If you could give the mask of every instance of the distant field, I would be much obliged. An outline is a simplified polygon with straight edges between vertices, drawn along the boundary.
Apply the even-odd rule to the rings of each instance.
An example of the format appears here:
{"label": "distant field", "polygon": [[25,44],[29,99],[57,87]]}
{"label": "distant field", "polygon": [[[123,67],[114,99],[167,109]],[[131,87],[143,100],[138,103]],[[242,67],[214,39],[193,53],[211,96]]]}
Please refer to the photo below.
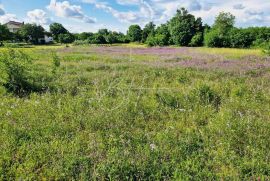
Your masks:
{"label": "distant field", "polygon": [[[262,54],[260,50],[238,49],[178,48],[174,47],[150,48],[135,44],[127,46],[38,46],[30,48],[17,48],[33,58],[33,68],[31,74],[36,78],[32,81],[44,89],[21,96],[0,90],[0,180],[164,180],[268,180],[270,176],[270,58]],[[54,71],[52,64],[53,51],[60,58],[61,66]],[[0,52],[8,51],[1,47]]]}

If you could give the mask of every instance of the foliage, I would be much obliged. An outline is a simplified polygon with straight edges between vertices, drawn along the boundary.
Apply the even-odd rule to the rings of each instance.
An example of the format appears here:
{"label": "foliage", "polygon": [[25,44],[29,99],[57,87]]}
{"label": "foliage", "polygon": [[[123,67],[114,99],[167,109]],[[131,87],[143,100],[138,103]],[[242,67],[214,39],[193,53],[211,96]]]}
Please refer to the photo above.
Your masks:
{"label": "foliage", "polygon": [[[206,33],[205,34],[205,42],[206,46],[211,47],[231,47],[231,43],[233,43],[235,47],[238,44],[236,43],[241,44],[241,42],[236,42],[236,40],[232,40],[231,42],[230,35],[229,33],[232,31],[233,32],[235,31],[233,29],[235,21],[235,17],[230,13],[227,13],[221,12],[216,18],[215,22],[211,30]],[[232,37],[233,38],[234,34]]]}
{"label": "foliage", "polygon": [[58,41],[63,44],[66,44],[73,43],[75,40],[74,34],[73,36],[71,33],[68,33],[64,34],[59,34],[58,37]]}
{"label": "foliage", "polygon": [[156,25],[152,22],[148,22],[150,23],[146,24],[142,31],[142,42],[145,43],[149,35],[154,35],[155,33],[155,29]]}
{"label": "foliage", "polygon": [[30,82],[28,82],[30,75],[29,76],[29,71],[31,68],[31,62],[32,64],[30,57],[20,51],[9,50],[6,52],[1,53],[0,59],[1,65],[0,63],[2,71],[3,69],[3,74],[4,82],[2,79],[1,84],[4,86],[9,90],[7,91],[13,92],[17,94],[22,94],[26,91],[29,91],[31,88]]}
{"label": "foliage", "polygon": [[8,29],[5,25],[1,25],[0,23],[0,46],[1,46],[3,41],[11,39],[11,34]]}
{"label": "foliage", "polygon": [[230,13],[222,12],[216,17],[215,22],[213,26],[213,29],[217,30],[220,34],[224,35],[225,34],[233,28],[235,23],[235,16]]}
{"label": "foliage", "polygon": [[268,42],[263,48],[263,53],[269,56],[270,56],[270,42]]}
{"label": "foliage", "polygon": [[50,27],[50,32],[52,33],[54,40],[59,41],[58,36],[61,34],[67,34],[68,32],[68,31],[62,24],[58,23],[51,23],[49,29]]}
{"label": "foliage", "polygon": [[192,38],[196,33],[196,29],[197,31],[201,31],[202,23],[201,24],[201,19],[198,19],[196,20],[194,15],[190,14],[189,14],[187,10],[183,8],[177,10],[177,14],[170,20],[169,24],[169,28],[173,41],[176,45],[185,46],[187,46],[190,42]]}
{"label": "foliage", "polygon": [[192,37],[190,44],[189,42],[189,46],[196,47],[202,46],[203,44],[204,39],[203,38],[203,34],[204,33],[200,32],[196,34]]}
{"label": "foliage", "polygon": [[80,33],[78,36],[78,40],[80,40],[84,41],[94,36],[94,34],[90,32],[82,32],[84,33]]}
{"label": "foliage", "polygon": [[107,43],[105,37],[102,35],[98,33],[96,35],[95,33],[93,37],[89,39],[89,43],[94,44],[106,44]]}
{"label": "foliage", "polygon": [[142,31],[140,26],[138,25],[131,25],[128,30],[127,35],[128,36],[130,41],[133,42],[140,42],[142,39]]}
{"label": "foliage", "polygon": [[39,25],[33,24],[24,24],[19,31],[19,33],[24,40],[28,42],[30,42],[34,44],[38,44],[40,43],[39,39],[43,39],[45,34],[45,31],[43,27]]}
{"label": "foliage", "polygon": [[246,30],[244,29],[240,29],[234,28],[230,31],[229,35],[230,43],[230,47],[235,48],[249,48],[252,44],[253,40],[250,33]]}

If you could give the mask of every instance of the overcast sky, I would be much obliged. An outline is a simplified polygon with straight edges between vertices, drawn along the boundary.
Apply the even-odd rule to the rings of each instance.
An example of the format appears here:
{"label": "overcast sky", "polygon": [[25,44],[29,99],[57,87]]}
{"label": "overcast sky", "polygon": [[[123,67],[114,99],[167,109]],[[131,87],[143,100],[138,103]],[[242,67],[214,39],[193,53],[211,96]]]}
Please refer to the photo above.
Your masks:
{"label": "overcast sky", "polygon": [[168,20],[175,14],[177,8],[184,7],[197,17],[202,17],[204,23],[212,24],[215,18],[220,11],[230,12],[237,17],[236,25],[240,27],[255,26],[270,26],[270,0],[210,0],[127,0],[43,0],[0,0],[0,23],[5,23],[10,20],[21,21],[40,24],[47,28],[50,23],[55,22],[61,23],[72,32],[77,32],[90,31],[95,32],[101,28],[106,28],[117,31],[125,32],[130,24],[138,24],[143,26],[148,22],[153,21],[157,24],[165,23]]}

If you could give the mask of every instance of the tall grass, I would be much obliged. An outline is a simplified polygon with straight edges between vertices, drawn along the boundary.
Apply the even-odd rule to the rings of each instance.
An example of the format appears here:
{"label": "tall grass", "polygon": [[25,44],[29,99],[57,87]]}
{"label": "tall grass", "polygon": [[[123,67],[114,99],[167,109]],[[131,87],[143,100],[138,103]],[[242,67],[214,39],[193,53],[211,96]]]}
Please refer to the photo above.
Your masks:
{"label": "tall grass", "polygon": [[[249,73],[232,72],[178,67],[160,67],[149,65],[135,57],[133,61],[117,61],[112,57],[104,60],[102,55],[93,60],[91,56],[67,61],[57,62],[69,54],[61,49],[57,49],[57,55],[42,58],[39,50],[32,50],[31,57],[36,57],[32,64],[31,75],[38,78],[39,72],[44,77],[52,77],[44,82],[49,88],[42,92],[32,92],[26,97],[19,97],[12,93],[0,92],[0,180],[162,180],[268,180],[270,175],[270,138],[270,112],[269,75],[266,70],[265,75],[259,77]],[[53,66],[51,60],[58,69],[52,76]],[[89,54],[81,52],[78,57]],[[77,49],[70,48],[71,53]],[[2,76],[4,81],[6,76]]]}

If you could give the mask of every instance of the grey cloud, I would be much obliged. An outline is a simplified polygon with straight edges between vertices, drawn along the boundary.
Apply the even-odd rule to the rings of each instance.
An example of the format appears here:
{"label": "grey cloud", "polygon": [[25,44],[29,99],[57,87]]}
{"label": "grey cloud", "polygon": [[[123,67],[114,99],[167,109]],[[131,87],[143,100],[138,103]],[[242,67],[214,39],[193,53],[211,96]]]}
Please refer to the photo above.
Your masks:
{"label": "grey cloud", "polygon": [[239,10],[245,9],[245,6],[242,4],[235,4],[233,7],[234,9]]}
{"label": "grey cloud", "polygon": [[245,13],[251,16],[253,16],[260,15],[260,16],[264,14],[264,12],[260,11],[251,10],[247,10],[246,12],[245,10]]}
{"label": "grey cloud", "polygon": [[202,5],[196,0],[191,0],[193,1],[189,1],[187,9],[190,11],[198,11],[202,9]]}

